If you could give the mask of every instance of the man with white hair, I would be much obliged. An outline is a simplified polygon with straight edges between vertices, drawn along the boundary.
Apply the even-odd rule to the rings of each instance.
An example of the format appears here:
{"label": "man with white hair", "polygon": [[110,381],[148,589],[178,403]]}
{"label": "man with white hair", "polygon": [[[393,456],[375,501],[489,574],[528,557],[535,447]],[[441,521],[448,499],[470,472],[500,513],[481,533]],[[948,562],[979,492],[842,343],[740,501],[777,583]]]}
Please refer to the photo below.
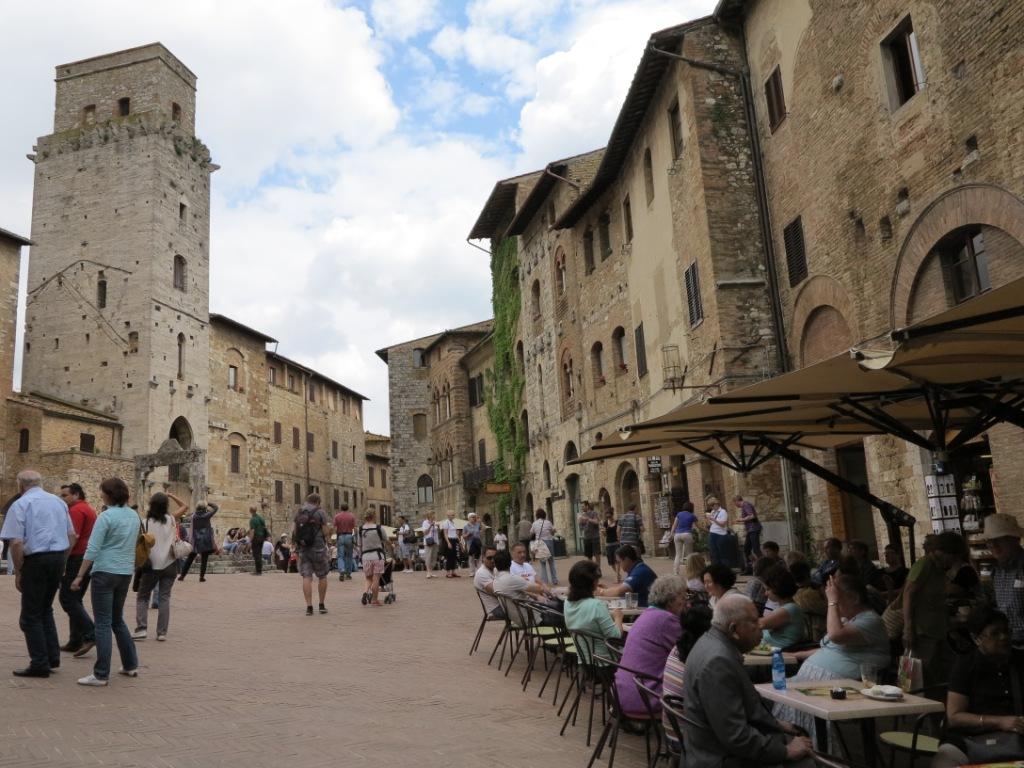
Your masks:
{"label": "man with white hair", "polygon": [[16,588],[21,594],[20,628],[24,634],[30,658],[29,667],[13,671],[14,676],[47,678],[60,664],[60,648],[52,605],[61,583],[67,554],[77,539],[66,503],[58,497],[43,490],[41,486],[42,478],[36,470],[26,469],[18,474],[17,481],[22,496],[10,506],[0,533],[0,539],[9,540]]}
{"label": "man with white hair", "polygon": [[711,629],[696,642],[687,659],[684,680],[685,720],[684,724],[687,764],[694,766],[722,766],[726,768],[751,768],[803,761],[810,766],[811,742],[791,724],[778,721],[764,705],[743,666],[743,654],[753,649],[761,639],[756,606],[744,595],[726,595],[715,605]]}

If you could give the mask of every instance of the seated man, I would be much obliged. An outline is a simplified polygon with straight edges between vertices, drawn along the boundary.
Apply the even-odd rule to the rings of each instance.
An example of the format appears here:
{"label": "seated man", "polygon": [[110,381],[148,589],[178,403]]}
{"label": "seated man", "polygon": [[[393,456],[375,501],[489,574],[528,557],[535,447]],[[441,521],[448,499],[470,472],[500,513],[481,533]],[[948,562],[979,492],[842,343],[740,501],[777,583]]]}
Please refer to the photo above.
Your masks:
{"label": "seated man", "polygon": [[526,546],[520,543],[513,546],[511,554],[511,568],[510,572],[514,575],[519,576],[532,583],[543,585],[532,565],[526,561],[527,551]]}
{"label": "seated man", "polygon": [[621,569],[626,575],[620,584],[608,587],[599,584],[596,594],[600,596],[611,597],[620,597],[630,593],[637,594],[639,607],[647,607],[649,589],[658,577],[653,570],[642,561],[636,547],[630,544],[625,544],[616,549],[616,560]]}
{"label": "seated man", "polygon": [[805,736],[798,736],[796,728],[773,717],[760,698],[743,665],[743,654],[753,649],[761,640],[757,612],[752,601],[741,595],[728,595],[719,600],[714,609],[711,629],[697,640],[687,659],[684,681],[684,712],[686,716],[683,726],[687,765],[732,768],[750,768],[802,761],[801,765],[812,766],[810,740]]}
{"label": "seated man", "polygon": [[781,560],[780,548],[778,543],[769,540],[763,542],[761,546],[762,552],[764,557],[776,562],[780,562]]}
{"label": "seated man", "polygon": [[504,615],[499,602],[493,596],[494,592],[493,585],[496,574],[494,567],[494,558],[496,551],[492,546],[484,549],[481,559],[481,564],[474,575],[474,586],[481,591],[481,598],[485,608],[490,616],[503,619]]}
{"label": "seated man", "polygon": [[[491,584],[493,594],[517,599],[534,598],[542,598],[546,595],[544,587],[534,581],[528,581],[524,578],[508,572],[513,562],[507,550],[495,553],[494,560],[494,566],[496,574]],[[522,627],[525,623],[520,615],[516,612],[511,617],[514,623]]]}

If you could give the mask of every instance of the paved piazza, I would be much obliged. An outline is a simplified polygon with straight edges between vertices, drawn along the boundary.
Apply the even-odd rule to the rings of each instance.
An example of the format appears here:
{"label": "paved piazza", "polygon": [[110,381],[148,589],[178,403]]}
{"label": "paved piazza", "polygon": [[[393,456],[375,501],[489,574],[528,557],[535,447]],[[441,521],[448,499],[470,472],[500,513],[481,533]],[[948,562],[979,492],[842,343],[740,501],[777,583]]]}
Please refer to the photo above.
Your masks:
{"label": "paved piazza", "polygon": [[[18,626],[18,599],[13,577],[0,576],[0,761],[0,766],[133,766],[208,767],[392,765],[457,766],[575,768],[586,764],[585,721],[559,738],[560,723],[546,690],[544,702],[537,699],[538,681],[523,693],[515,671],[507,678],[485,662],[498,632],[496,625],[488,627],[481,645],[488,653],[466,656],[481,613],[469,578],[425,580],[423,573],[396,575],[397,604],[378,608],[360,606],[361,581],[339,583],[332,573],[327,600],[329,615],[305,617],[298,575],[212,575],[201,585],[194,568],[187,581],[175,584],[169,641],[158,644],[153,638],[157,612],[150,611],[150,639],[138,643],[141,671],[137,680],[113,675],[107,689],[78,687],[75,679],[91,672],[94,653],[79,661],[64,653],[61,669],[47,680],[15,679],[9,671],[27,665],[24,641]],[[642,738],[622,734],[615,764],[627,768],[644,765]],[[54,601],[61,643],[67,639],[65,615]],[[671,570],[671,562],[660,558],[651,564],[660,574]],[[573,560],[557,561],[563,583]],[[115,647],[112,669],[120,667]]]}

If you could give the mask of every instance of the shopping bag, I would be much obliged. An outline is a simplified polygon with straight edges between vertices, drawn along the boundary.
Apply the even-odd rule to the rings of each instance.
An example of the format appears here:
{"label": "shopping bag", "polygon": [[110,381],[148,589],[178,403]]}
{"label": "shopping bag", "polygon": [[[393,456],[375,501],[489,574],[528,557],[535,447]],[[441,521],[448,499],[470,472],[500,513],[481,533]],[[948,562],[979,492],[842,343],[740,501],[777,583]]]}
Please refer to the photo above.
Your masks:
{"label": "shopping bag", "polygon": [[903,691],[908,692],[924,688],[923,681],[923,667],[921,659],[915,657],[912,652],[907,652],[899,659],[898,684]]}

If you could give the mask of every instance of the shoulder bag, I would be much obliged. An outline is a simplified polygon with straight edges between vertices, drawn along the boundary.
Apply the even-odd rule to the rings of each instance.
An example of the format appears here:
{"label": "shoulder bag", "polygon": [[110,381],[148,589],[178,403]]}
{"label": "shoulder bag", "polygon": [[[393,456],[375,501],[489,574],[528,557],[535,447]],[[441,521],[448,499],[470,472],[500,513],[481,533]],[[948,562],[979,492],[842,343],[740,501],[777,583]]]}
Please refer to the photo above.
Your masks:
{"label": "shoulder bag", "polygon": [[141,520],[139,522],[139,534],[137,538],[135,549],[135,569],[143,569],[149,562],[149,554],[155,542],[155,536],[146,530]]}
{"label": "shoulder bag", "polygon": [[175,560],[185,559],[193,550],[192,545],[187,541],[181,539],[179,534],[177,520],[172,517],[171,521],[174,527],[174,539],[171,546],[171,551],[172,555]]}
{"label": "shoulder bag", "polygon": [[[997,731],[986,733],[963,736],[964,750],[972,763],[990,763],[1020,759],[1024,752],[1024,736],[1018,733],[1003,731]],[[1020,672],[1010,666],[1012,696],[1014,705],[1014,713],[1019,716],[1024,714],[1024,696],[1021,689]]]}

